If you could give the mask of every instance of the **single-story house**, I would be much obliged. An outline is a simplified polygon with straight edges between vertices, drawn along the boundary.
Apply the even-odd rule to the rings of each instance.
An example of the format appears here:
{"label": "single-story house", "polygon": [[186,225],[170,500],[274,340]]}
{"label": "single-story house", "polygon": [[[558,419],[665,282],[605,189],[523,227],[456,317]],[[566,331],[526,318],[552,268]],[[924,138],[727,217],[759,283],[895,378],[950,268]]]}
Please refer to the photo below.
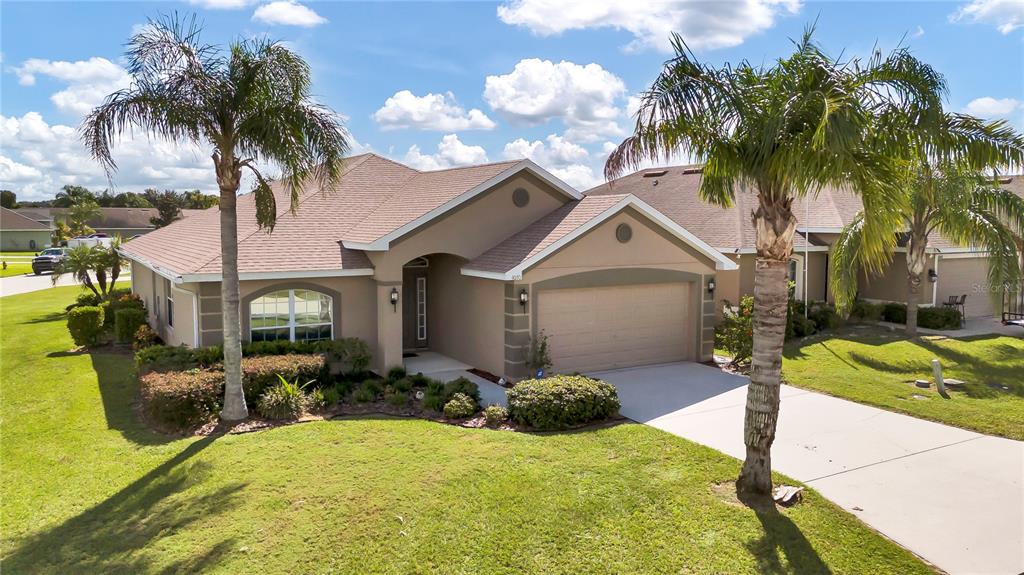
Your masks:
{"label": "single-story house", "polygon": [[[703,202],[699,197],[702,169],[698,166],[676,166],[642,170],[584,192],[587,196],[629,194],[641,199],[710,245],[737,264],[737,270],[718,272],[715,298],[736,303],[741,296],[753,294],[756,233],[750,216],[757,207],[756,193],[748,191],[738,191],[733,207],[726,209]],[[833,301],[828,285],[830,249],[842,230],[862,208],[861,198],[848,190],[825,187],[817,196],[797,200],[794,204],[794,213],[799,221],[790,271],[797,298],[818,301]],[[1001,291],[988,285],[988,253],[976,247],[958,245],[937,233],[932,233],[926,250],[928,278],[923,289],[922,306],[940,305],[952,296],[966,295],[965,310],[968,317],[999,315]],[[863,276],[859,284],[859,297],[869,301],[906,301],[906,250],[904,244],[897,247],[893,260],[884,273],[876,277]],[[1024,176],[1002,178],[1001,185],[1024,198]]]}
{"label": "single-story house", "polygon": [[[311,340],[356,336],[372,345],[377,370],[403,364],[403,358],[426,348],[497,375],[516,378],[526,375],[530,345],[546,335],[555,370],[564,372],[607,369],[680,360],[705,361],[712,356],[714,324],[725,299],[734,302],[753,291],[754,232],[750,219],[756,196],[742,191],[730,210],[706,204],[699,199],[700,167],[684,166],[643,170],[581,194],[529,160],[421,172],[371,153],[347,159],[344,176],[337,190],[305,189],[295,215],[282,194],[277,226],[271,235],[256,228],[252,195],[240,196],[238,209],[242,331],[244,340]],[[210,345],[221,343],[219,212],[213,208],[136,239],[121,249],[132,262],[133,290],[145,299],[153,326],[169,344]],[[829,246],[862,205],[854,194],[828,188],[795,208],[801,222],[791,272],[798,298],[827,300]],[[967,314],[992,314],[992,298],[983,289],[987,262],[985,252],[955,245],[936,235],[928,249],[933,279],[924,304],[943,302],[948,295],[968,294]],[[864,278],[860,296],[868,299],[902,301],[906,290],[902,255],[898,253],[889,271],[879,278]]]}
{"label": "single-story house", "polygon": [[[111,237],[121,237],[126,239],[153,231],[156,227],[150,222],[151,218],[158,216],[158,210],[154,208],[140,208],[102,207],[98,216],[88,220],[86,224],[98,233],[104,233]],[[45,225],[52,230],[58,222],[66,219],[69,208],[17,208],[16,211],[22,215]],[[182,210],[183,218],[204,210]]]}
{"label": "single-story house", "polygon": [[5,208],[0,208],[0,251],[33,251],[45,249],[51,245],[51,236],[49,227],[22,215],[13,210]]}
{"label": "single-story house", "polygon": [[[272,235],[256,228],[252,195],[241,196],[238,205],[242,332],[244,340],[312,340],[356,336],[371,344],[377,370],[403,364],[403,358],[426,348],[495,374],[515,378],[527,375],[526,358],[531,343],[546,335],[555,369],[564,372],[604,369],[670,361],[711,359],[716,295],[708,289],[719,272],[737,269],[737,263],[641,198],[628,192],[584,196],[528,159],[435,171],[419,171],[370,153],[347,159],[339,188],[304,190],[296,214],[289,213],[287,197],[279,197],[280,214]],[[219,211],[212,209],[166,226],[121,247],[132,263],[132,289],[145,300],[153,326],[169,344],[210,345],[222,342],[220,283]]]}

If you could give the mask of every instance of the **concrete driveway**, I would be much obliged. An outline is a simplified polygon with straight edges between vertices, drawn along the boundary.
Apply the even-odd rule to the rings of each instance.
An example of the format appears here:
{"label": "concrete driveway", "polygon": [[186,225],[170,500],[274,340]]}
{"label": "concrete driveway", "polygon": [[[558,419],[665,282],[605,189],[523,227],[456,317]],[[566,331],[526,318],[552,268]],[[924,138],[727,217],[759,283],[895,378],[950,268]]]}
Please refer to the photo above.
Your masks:
{"label": "concrete driveway", "polygon": [[[30,274],[0,278],[0,296],[6,296],[54,288],[51,274],[45,273],[38,276]],[[58,280],[57,286],[75,285],[79,283],[69,274]],[[122,272],[117,281],[130,281],[131,277],[130,273],[126,273]]]}
{"label": "concrete driveway", "polygon": [[[814,392],[783,386],[778,430],[772,453],[774,469],[805,483],[879,531],[944,570],[954,574],[1014,574],[1024,572],[1024,442],[992,437],[881,410]],[[742,436],[747,379],[699,364],[679,363],[595,373],[618,388],[624,416],[716,449],[740,459],[745,453]]]}

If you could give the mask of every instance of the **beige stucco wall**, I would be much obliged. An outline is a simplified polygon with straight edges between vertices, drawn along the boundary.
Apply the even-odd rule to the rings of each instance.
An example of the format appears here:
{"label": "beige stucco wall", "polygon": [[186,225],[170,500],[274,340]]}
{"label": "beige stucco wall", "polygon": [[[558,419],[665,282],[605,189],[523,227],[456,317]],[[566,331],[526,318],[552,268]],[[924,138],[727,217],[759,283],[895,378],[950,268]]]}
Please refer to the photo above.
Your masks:
{"label": "beige stucco wall", "polygon": [[[0,248],[4,251],[40,251],[51,246],[51,233],[47,230],[6,230],[0,232]],[[33,240],[35,242],[35,246],[30,245]]]}
{"label": "beige stucco wall", "polygon": [[989,265],[987,257],[953,258],[941,256],[938,264],[937,299],[940,304],[947,301],[950,296],[967,295],[965,306],[966,316],[973,317],[996,315],[1000,310],[1001,289],[992,290],[988,280]]}
{"label": "beige stucco wall", "polygon": [[428,273],[427,318],[429,349],[495,374],[500,374],[503,367],[504,325],[504,293],[503,282],[460,275],[460,269],[464,262],[461,258],[444,255],[431,256]]}
{"label": "beige stucco wall", "polygon": [[[167,345],[195,345],[195,312],[189,284],[172,286],[170,281],[135,261],[131,263],[132,277],[132,291],[143,299],[147,312],[147,319],[149,324]],[[173,300],[174,315],[173,326],[167,324],[167,297]]]}
{"label": "beige stucco wall", "polygon": [[[869,300],[905,302],[907,293],[906,286],[907,271],[906,264],[906,254],[897,252],[882,274],[870,278],[863,274],[859,287],[859,297]],[[927,280],[927,270],[935,268],[933,256],[927,256],[925,270],[921,288],[921,304],[932,305],[933,284]]]}
{"label": "beige stucco wall", "polygon": [[171,284],[170,296],[173,301],[174,312],[173,327],[169,326],[166,329],[167,336],[164,340],[171,345],[182,345],[195,346],[196,342],[194,294],[184,286]]}
{"label": "beige stucco wall", "polygon": [[[655,268],[714,274],[716,269],[710,259],[704,256],[688,245],[655,227],[644,217],[630,210],[625,210],[599,225],[577,240],[526,272],[521,283],[532,283],[577,272],[614,268]],[[625,244],[619,242],[615,236],[615,228],[623,222],[631,226],[633,233],[631,241]]]}
{"label": "beige stucco wall", "polygon": [[[468,202],[447,215],[393,243],[387,252],[368,252],[375,269],[375,278],[379,281],[402,281],[402,266],[412,259],[433,253],[449,253],[471,260],[566,202],[566,197],[532,175],[521,174]],[[517,208],[512,201],[512,192],[521,186],[530,192],[530,201],[524,208]]]}

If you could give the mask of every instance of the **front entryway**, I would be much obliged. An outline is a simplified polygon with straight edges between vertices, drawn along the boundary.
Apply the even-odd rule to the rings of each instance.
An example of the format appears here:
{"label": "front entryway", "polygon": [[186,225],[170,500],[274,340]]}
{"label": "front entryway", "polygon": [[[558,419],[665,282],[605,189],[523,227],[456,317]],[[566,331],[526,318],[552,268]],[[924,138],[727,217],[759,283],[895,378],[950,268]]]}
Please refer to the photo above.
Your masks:
{"label": "front entryway", "polygon": [[565,289],[541,290],[538,295],[537,326],[547,336],[555,371],[563,373],[606,369],[695,359],[694,317],[691,312],[691,282],[679,282]]}
{"label": "front entryway", "polygon": [[405,350],[411,350],[424,349],[428,347],[428,322],[427,306],[429,259],[425,257],[413,259],[403,267],[403,291],[405,295],[403,303],[403,346]]}

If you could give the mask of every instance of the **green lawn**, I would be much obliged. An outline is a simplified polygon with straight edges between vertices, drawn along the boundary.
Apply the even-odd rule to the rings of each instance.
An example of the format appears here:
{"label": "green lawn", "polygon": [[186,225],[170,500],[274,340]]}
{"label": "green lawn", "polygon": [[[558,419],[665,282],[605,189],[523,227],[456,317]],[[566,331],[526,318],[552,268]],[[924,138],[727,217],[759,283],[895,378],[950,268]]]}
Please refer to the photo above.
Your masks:
{"label": "green lawn", "polygon": [[727,484],[738,473],[738,461],[651,428],[628,424],[564,434],[528,434],[466,429],[418,420],[364,418],[302,424],[258,433],[201,439],[175,439],[151,433],[139,424],[130,407],[136,387],[128,353],[73,354],[60,312],[79,290],[71,287],[0,298],[3,441],[0,450],[3,492],[0,496],[0,568],[5,573],[171,573],[200,571],[238,573],[928,573],[926,565],[812,492],[795,509],[749,508],[737,502]]}
{"label": "green lawn", "polygon": [[14,262],[8,261],[8,265],[6,269],[0,269],[0,277],[7,277],[19,275],[23,275],[27,273],[32,273],[31,262]]}
{"label": "green lawn", "polygon": [[[874,328],[848,328],[837,332],[821,334],[786,345],[782,377],[789,384],[911,415],[985,433],[1024,440],[1024,338],[991,335],[956,339],[938,339],[927,336],[910,341],[901,334]],[[964,391],[950,391],[950,399],[943,399],[934,388],[921,389],[908,382],[917,379],[933,380],[930,361],[937,357],[943,365],[945,377],[966,381]]]}

